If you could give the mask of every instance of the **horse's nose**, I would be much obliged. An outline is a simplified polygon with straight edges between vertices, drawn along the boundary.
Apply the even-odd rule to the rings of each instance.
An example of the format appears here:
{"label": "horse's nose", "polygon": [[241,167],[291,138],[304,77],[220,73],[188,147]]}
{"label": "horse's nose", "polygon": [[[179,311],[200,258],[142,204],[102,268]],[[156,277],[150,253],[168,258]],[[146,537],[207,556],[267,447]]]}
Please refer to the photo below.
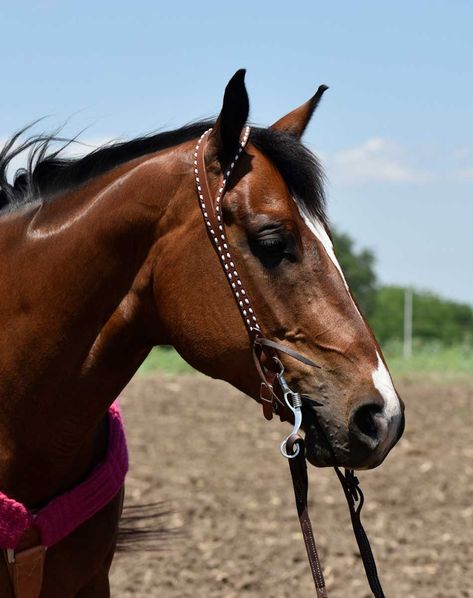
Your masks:
{"label": "horse's nose", "polygon": [[364,402],[354,408],[351,414],[349,424],[349,431],[352,437],[358,443],[366,450],[375,451],[379,446],[383,444],[387,437],[389,432],[389,421],[383,411],[382,401],[374,399]]}

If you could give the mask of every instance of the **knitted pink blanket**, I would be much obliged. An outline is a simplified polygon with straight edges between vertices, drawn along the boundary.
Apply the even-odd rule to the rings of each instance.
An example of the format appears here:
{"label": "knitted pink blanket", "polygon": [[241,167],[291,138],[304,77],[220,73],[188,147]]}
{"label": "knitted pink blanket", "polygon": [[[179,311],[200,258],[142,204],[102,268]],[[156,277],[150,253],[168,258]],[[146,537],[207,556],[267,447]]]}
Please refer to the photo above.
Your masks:
{"label": "knitted pink blanket", "polygon": [[53,499],[43,509],[33,514],[23,505],[0,492],[0,548],[15,548],[24,532],[33,524],[39,529],[42,544],[47,547],[54,545],[108,504],[123,486],[128,467],[128,456],[124,429],[119,407],[115,402],[109,409],[109,435],[107,453],[105,459],[95,467],[87,479],[71,490]]}

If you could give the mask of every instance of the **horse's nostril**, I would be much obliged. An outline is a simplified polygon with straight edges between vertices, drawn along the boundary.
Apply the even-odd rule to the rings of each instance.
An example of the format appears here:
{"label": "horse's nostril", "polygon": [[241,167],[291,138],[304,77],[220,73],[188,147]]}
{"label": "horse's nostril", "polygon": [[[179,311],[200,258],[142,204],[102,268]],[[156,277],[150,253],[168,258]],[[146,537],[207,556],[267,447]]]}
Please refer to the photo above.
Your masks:
{"label": "horse's nostril", "polygon": [[350,423],[350,432],[360,441],[364,444],[368,444],[373,448],[378,445],[382,438],[385,426],[383,425],[384,419],[379,405],[372,403],[362,405],[356,409],[352,415]]}
{"label": "horse's nostril", "polygon": [[353,420],[353,424],[358,430],[367,435],[373,438],[377,438],[377,427],[374,421],[373,407],[369,405],[365,405],[358,409],[355,414]]}

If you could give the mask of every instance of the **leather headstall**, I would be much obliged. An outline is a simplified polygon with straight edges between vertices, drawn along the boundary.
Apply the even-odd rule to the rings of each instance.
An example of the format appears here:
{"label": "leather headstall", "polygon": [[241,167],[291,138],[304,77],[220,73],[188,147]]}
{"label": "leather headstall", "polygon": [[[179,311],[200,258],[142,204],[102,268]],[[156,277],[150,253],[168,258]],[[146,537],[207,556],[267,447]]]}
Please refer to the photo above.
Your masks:
{"label": "leather headstall", "polygon": [[275,383],[282,376],[283,370],[281,363],[278,357],[278,352],[282,352],[310,367],[320,367],[311,360],[287,346],[265,338],[262,333],[261,328],[250,298],[244,286],[236,265],[232,257],[225,230],[222,211],[222,200],[225,193],[228,181],[248,141],[251,127],[245,127],[242,132],[236,153],[233,159],[226,168],[218,184],[217,192],[214,199],[208,179],[205,158],[205,151],[212,128],[205,131],[199,140],[194,152],[194,172],[200,205],[209,236],[216,251],[251,341],[253,356],[256,368],[261,380],[259,399],[262,405],[265,418],[271,420],[275,411],[283,416],[280,410],[287,411],[288,406],[280,396],[274,390]]}

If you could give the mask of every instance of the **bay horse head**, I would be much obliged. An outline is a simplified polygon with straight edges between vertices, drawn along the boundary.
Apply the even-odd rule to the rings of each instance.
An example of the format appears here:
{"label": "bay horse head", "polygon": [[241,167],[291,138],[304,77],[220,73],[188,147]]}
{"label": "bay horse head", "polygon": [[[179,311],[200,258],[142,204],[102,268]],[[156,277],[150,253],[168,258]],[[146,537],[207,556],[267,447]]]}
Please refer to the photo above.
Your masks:
{"label": "bay horse head", "polygon": [[[269,128],[254,128],[236,164],[234,158],[249,111],[249,101],[244,82],[244,71],[238,71],[227,86],[221,111],[207,138],[204,159],[210,191],[216,195],[224,173],[231,172],[221,204],[221,216],[229,251],[256,313],[264,336],[302,355],[319,366],[315,369],[283,352],[280,356],[290,386],[304,397],[302,409],[308,460],[318,466],[339,465],[351,468],[372,468],[380,464],[402,434],[404,425],[403,404],[394,387],[379,345],[351,293],[334,251],[324,207],[323,173],[317,159],[301,142],[301,138],[326,88],[322,85],[310,100],[280,119]],[[195,141],[174,149],[172,167],[177,173],[172,198],[161,223],[161,231],[154,250],[153,290],[156,342],[172,344],[191,365],[208,375],[225,380],[256,400],[260,399],[260,380],[253,361],[250,341],[225,273],[213,248],[200,211],[193,181]]]}

